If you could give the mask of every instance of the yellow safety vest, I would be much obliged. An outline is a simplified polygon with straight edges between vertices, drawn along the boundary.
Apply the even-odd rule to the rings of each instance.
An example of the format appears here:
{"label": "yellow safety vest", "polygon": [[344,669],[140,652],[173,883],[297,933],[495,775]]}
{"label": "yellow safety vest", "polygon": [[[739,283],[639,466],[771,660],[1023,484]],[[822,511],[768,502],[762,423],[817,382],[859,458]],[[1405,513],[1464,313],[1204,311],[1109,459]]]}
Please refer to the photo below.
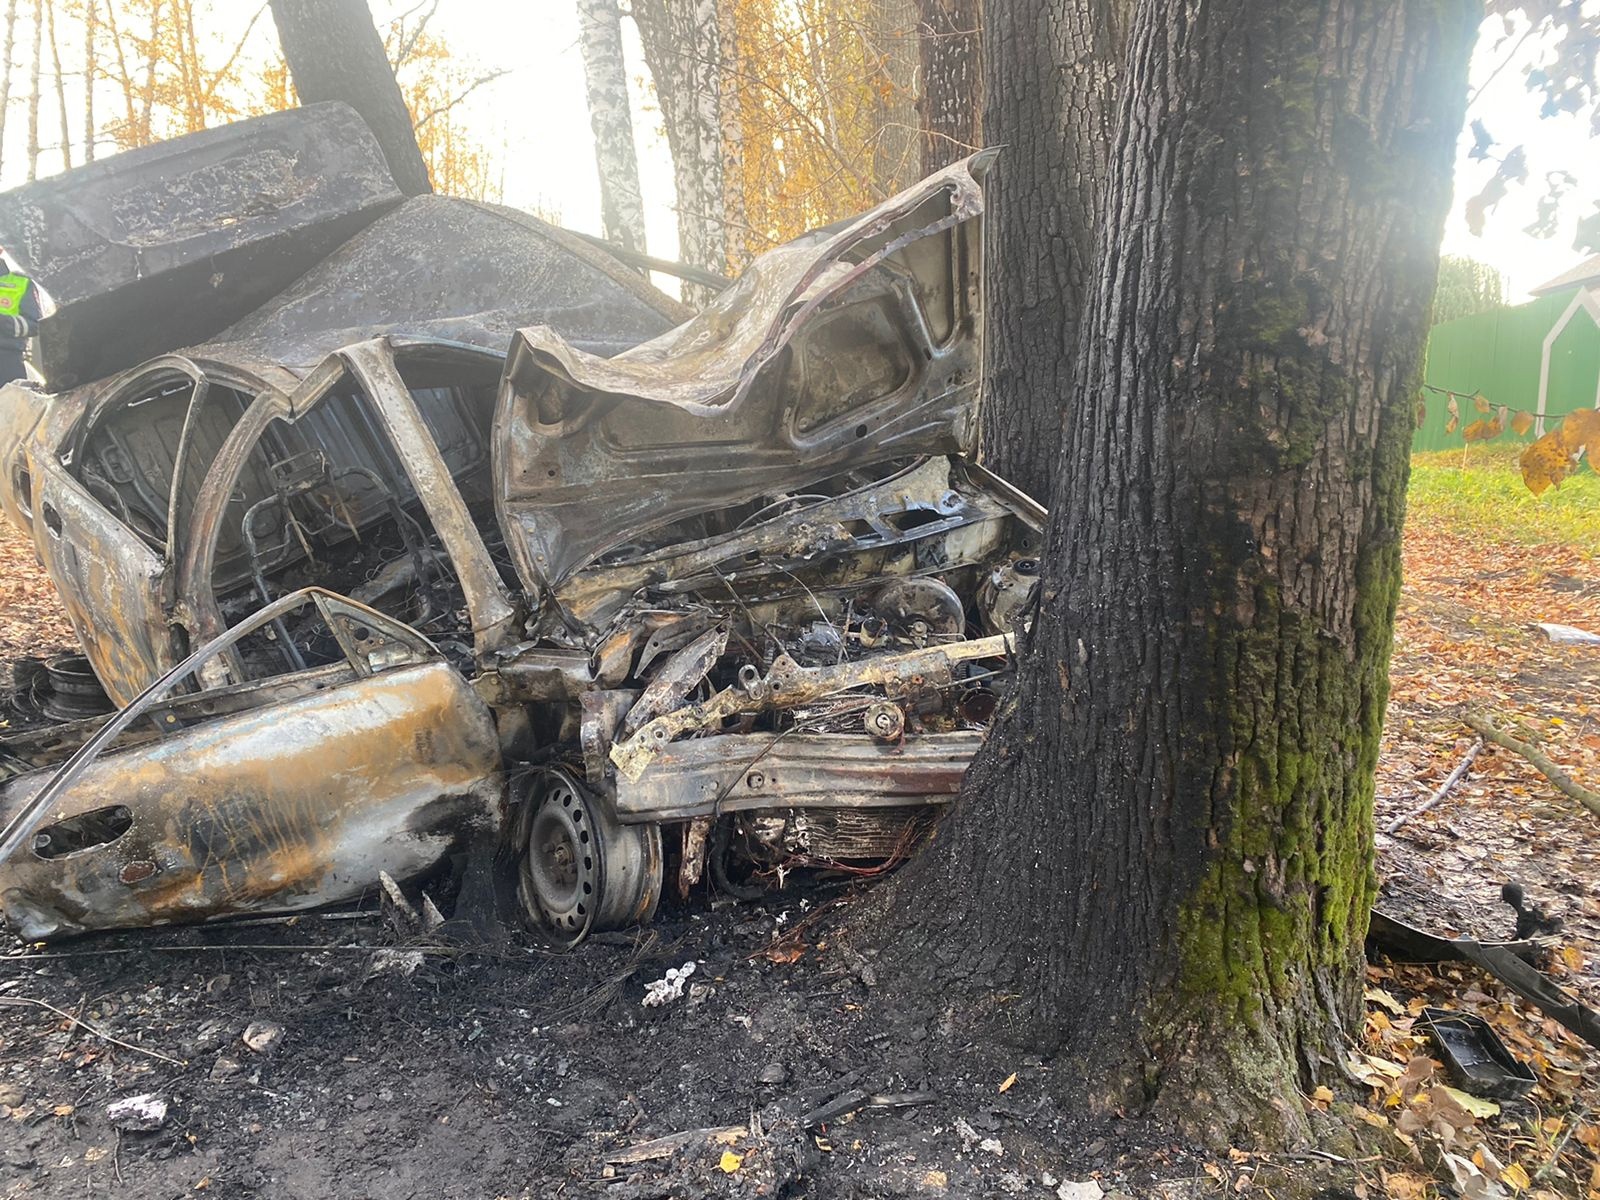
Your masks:
{"label": "yellow safety vest", "polygon": [[21,305],[31,281],[25,276],[13,273],[8,273],[0,277],[0,315],[9,316],[20,316]]}

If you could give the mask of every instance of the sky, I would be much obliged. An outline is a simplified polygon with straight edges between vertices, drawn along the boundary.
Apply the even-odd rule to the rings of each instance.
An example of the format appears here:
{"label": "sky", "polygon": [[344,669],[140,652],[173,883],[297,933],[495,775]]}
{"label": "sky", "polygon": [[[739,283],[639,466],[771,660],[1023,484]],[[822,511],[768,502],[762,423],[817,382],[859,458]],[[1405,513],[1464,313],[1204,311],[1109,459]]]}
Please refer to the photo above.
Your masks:
{"label": "sky", "polygon": [[[578,231],[600,233],[599,200],[573,0],[443,0],[431,27],[462,59],[486,72],[503,69],[506,74],[474,92],[457,111],[498,163],[504,203],[538,212]],[[1510,193],[1491,214],[1483,237],[1474,237],[1467,229],[1463,207],[1495,171],[1495,162],[1470,162],[1471,135],[1463,131],[1452,206],[1442,250],[1483,260],[1505,275],[1512,300],[1582,260],[1572,246],[1574,224],[1600,197],[1600,146],[1590,132],[1588,118],[1566,115],[1540,120],[1538,99],[1527,91],[1524,72],[1544,54],[1539,39],[1520,40],[1526,25],[1519,16],[1507,30],[1499,17],[1486,21],[1472,65],[1469,117],[1481,119],[1497,142],[1496,155],[1517,144],[1526,146],[1530,180]],[[632,24],[624,23],[650,253],[675,258],[677,245],[670,158]],[[1522,231],[1535,217],[1545,173],[1560,168],[1578,178],[1563,206],[1559,230],[1552,239],[1537,239]],[[11,148],[20,144],[24,132],[26,79],[19,69],[14,81],[0,185],[21,183],[22,165]],[[232,40],[257,9],[253,0],[214,0],[215,38]],[[275,48],[275,31],[265,16],[256,27],[248,53],[264,57]],[[417,0],[369,0],[378,22],[415,7]]]}

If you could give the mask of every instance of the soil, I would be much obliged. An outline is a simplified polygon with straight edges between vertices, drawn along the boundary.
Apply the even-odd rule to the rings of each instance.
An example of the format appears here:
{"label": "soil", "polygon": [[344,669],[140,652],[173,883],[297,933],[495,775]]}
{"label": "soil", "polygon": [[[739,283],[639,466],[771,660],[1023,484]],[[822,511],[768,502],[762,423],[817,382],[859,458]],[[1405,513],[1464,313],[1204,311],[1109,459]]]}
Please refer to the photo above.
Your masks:
{"label": "soil", "polygon": [[[792,891],[767,903],[715,909],[677,906],[643,934],[598,939],[567,955],[548,954],[520,934],[504,945],[463,952],[423,941],[398,945],[382,915],[104,935],[34,952],[19,947],[0,969],[0,1102],[12,1103],[10,1121],[0,1117],[0,1196],[161,1198],[193,1195],[350,1198],[582,1196],[1048,1196],[1064,1182],[1097,1178],[1107,1190],[1146,1195],[1159,1180],[1207,1179],[1183,1147],[1146,1122],[1110,1118],[1092,1125],[1058,1112],[1048,1097],[1050,1067],[1011,1051],[946,1062],[926,1026],[887,1032],[895,998],[877,993],[869,964],[842,967],[814,949],[784,963],[811,932],[779,944],[818,899]],[[106,1114],[109,1102],[150,1092],[169,1103],[165,1122],[153,1132],[118,1132]],[[701,1134],[668,1158],[630,1163],[607,1159],[664,1134],[738,1125],[724,1143]],[[691,961],[696,965],[684,995],[653,1009],[642,1005],[648,983]],[[891,1100],[806,1127],[805,1116],[834,1100],[864,1094]],[[176,1063],[110,1043],[19,997],[46,1002],[107,1034]],[[264,1025],[282,1038],[259,1053],[248,1046]]]}

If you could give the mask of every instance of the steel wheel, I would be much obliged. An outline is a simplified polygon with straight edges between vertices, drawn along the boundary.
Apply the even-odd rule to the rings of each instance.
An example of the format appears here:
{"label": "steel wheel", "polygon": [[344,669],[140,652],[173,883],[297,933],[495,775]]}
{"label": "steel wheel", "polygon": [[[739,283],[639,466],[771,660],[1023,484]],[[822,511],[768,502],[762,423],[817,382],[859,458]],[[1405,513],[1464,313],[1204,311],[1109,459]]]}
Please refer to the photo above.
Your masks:
{"label": "steel wheel", "polygon": [[519,817],[519,896],[526,916],[565,947],[577,945],[590,933],[644,922],[653,917],[661,890],[662,860],[658,826],[625,826],[616,821],[604,804],[565,771],[552,770],[539,777]]}

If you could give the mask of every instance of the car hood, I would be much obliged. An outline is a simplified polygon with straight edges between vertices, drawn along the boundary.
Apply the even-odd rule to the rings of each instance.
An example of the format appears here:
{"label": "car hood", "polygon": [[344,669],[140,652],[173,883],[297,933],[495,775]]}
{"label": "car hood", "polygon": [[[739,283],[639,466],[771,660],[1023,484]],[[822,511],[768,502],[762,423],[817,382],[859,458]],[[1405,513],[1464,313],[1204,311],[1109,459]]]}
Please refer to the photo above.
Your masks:
{"label": "car hood", "polygon": [[670,523],[887,458],[970,451],[976,435],[983,321],[981,244],[982,180],[992,155],[988,151],[947,168],[855,219],[811,233],[761,256],[700,314],[666,333],[607,359],[584,351],[547,325],[520,329],[513,339],[497,408],[494,440],[496,493],[507,541],[525,587],[540,593],[606,552]]}

